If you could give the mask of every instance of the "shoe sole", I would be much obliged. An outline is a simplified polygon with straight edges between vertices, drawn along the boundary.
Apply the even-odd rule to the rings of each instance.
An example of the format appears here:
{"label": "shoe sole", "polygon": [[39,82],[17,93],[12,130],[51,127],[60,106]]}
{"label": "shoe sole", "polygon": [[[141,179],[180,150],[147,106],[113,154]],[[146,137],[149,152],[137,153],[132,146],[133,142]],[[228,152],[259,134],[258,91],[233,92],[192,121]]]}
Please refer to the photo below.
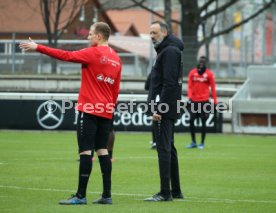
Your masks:
{"label": "shoe sole", "polygon": [[173,197],[173,199],[184,199],[184,197]]}
{"label": "shoe sole", "polygon": [[96,200],[96,201],[91,202],[94,204],[108,205],[112,204],[113,203],[112,200],[104,201],[101,200],[99,201]]}
{"label": "shoe sole", "polygon": [[169,202],[174,200],[172,199],[168,200],[143,200],[146,202]]}
{"label": "shoe sole", "polygon": [[93,202],[93,204],[97,204],[106,205],[111,205],[113,203],[109,203],[97,202]]}
{"label": "shoe sole", "polygon": [[59,203],[59,205],[87,205],[87,203]]}

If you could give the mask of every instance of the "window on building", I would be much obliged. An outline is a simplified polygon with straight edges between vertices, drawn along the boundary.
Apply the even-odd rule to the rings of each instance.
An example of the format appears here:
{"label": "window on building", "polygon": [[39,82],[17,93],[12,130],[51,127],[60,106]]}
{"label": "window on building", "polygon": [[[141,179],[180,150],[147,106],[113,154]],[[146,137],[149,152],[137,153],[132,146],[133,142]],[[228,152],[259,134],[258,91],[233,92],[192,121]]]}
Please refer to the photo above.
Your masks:
{"label": "window on building", "polygon": [[5,44],[4,43],[0,43],[0,53],[5,53]]}
{"label": "window on building", "polygon": [[19,43],[16,43],[15,46],[15,53],[21,53],[22,51],[19,47]]}

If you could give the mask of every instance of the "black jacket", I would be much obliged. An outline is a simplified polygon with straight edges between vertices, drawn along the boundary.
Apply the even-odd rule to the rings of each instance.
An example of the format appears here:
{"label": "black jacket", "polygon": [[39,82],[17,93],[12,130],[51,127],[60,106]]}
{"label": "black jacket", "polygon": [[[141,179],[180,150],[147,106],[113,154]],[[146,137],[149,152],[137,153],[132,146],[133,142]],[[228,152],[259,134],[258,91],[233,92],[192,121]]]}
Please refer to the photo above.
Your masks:
{"label": "black jacket", "polygon": [[145,84],[145,90],[148,91],[150,87],[151,73],[150,73],[147,78]]}
{"label": "black jacket", "polygon": [[[156,60],[152,68],[151,75],[150,85],[148,99],[148,103],[153,101],[159,105],[162,104],[168,104],[169,110],[164,113],[160,112],[165,110],[165,108],[161,107],[162,111],[158,110],[158,107],[155,107],[155,111],[159,114],[164,118],[173,119],[177,119],[181,115],[177,111],[177,101],[181,99],[182,80],[181,59],[181,52],[183,49],[183,42],[172,34],[166,36],[160,45],[156,49],[157,55]],[[153,115],[152,110],[149,109],[148,114]]]}

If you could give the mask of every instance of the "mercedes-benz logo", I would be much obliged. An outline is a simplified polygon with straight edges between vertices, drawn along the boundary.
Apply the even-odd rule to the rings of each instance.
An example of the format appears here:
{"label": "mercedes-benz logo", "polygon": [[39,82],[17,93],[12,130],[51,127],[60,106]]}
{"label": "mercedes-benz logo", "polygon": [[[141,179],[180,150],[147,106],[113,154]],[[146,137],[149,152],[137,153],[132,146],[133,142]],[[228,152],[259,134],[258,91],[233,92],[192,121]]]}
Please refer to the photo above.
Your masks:
{"label": "mercedes-benz logo", "polygon": [[58,106],[58,105],[55,101],[49,100],[45,102],[44,101],[43,107],[46,112],[51,112],[53,113],[57,110]]}
{"label": "mercedes-benz logo", "polygon": [[37,112],[37,119],[40,126],[46,129],[55,129],[58,127],[59,127],[63,120],[64,116],[64,115],[62,112],[61,106],[56,102],[52,100],[47,100],[49,101],[44,102],[38,107]]}

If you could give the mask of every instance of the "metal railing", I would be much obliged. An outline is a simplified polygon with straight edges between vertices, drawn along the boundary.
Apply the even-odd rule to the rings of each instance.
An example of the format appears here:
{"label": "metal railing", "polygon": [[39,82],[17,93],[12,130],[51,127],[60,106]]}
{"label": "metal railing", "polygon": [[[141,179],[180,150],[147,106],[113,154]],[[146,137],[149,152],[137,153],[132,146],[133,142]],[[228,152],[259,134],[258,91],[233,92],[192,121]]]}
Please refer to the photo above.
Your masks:
{"label": "metal railing", "polygon": [[[0,74],[51,74],[51,58],[47,56],[43,55],[39,53],[25,53],[21,51],[18,47],[19,43],[23,40],[0,40]],[[121,59],[123,64],[122,71],[122,76],[145,76],[147,73],[148,61],[142,58],[135,54],[131,53],[118,53]],[[81,65],[74,63],[70,63],[57,60],[57,65],[56,74],[60,75],[64,74],[69,75],[75,75],[80,73],[81,69]],[[75,50],[87,47],[87,41],[81,40],[59,40],[58,48],[69,50]],[[45,40],[38,40],[35,42],[42,44],[46,44],[49,43]]]}
{"label": "metal railing", "polygon": [[[268,56],[265,53],[265,47],[262,51],[256,50],[255,45],[256,41],[252,38],[246,37],[242,39],[240,47],[238,48],[233,45],[233,36],[229,35],[217,37],[210,43],[209,48],[210,67],[218,78],[246,78],[246,70],[249,65],[267,65],[276,63],[276,58],[275,54]],[[47,56],[37,53],[23,53],[17,45],[22,41],[16,39],[12,40],[0,40],[0,74],[51,74],[51,59]],[[152,58],[144,58],[132,53],[119,53],[123,64],[122,72],[123,76],[137,77],[146,76],[149,71],[149,64]],[[57,61],[57,68],[55,74],[62,75],[75,75],[80,73],[80,65],[72,63]],[[83,48],[87,46],[87,41],[83,40],[59,40],[58,47],[62,49],[75,50]],[[205,46],[202,46],[198,52],[198,56],[206,54]],[[196,61],[192,60],[188,60],[188,61],[192,67],[196,67]],[[44,44],[48,44],[47,40],[37,40],[38,43]],[[187,54],[198,50],[193,49],[188,49]],[[185,44],[185,48],[193,47],[193,45]]]}

